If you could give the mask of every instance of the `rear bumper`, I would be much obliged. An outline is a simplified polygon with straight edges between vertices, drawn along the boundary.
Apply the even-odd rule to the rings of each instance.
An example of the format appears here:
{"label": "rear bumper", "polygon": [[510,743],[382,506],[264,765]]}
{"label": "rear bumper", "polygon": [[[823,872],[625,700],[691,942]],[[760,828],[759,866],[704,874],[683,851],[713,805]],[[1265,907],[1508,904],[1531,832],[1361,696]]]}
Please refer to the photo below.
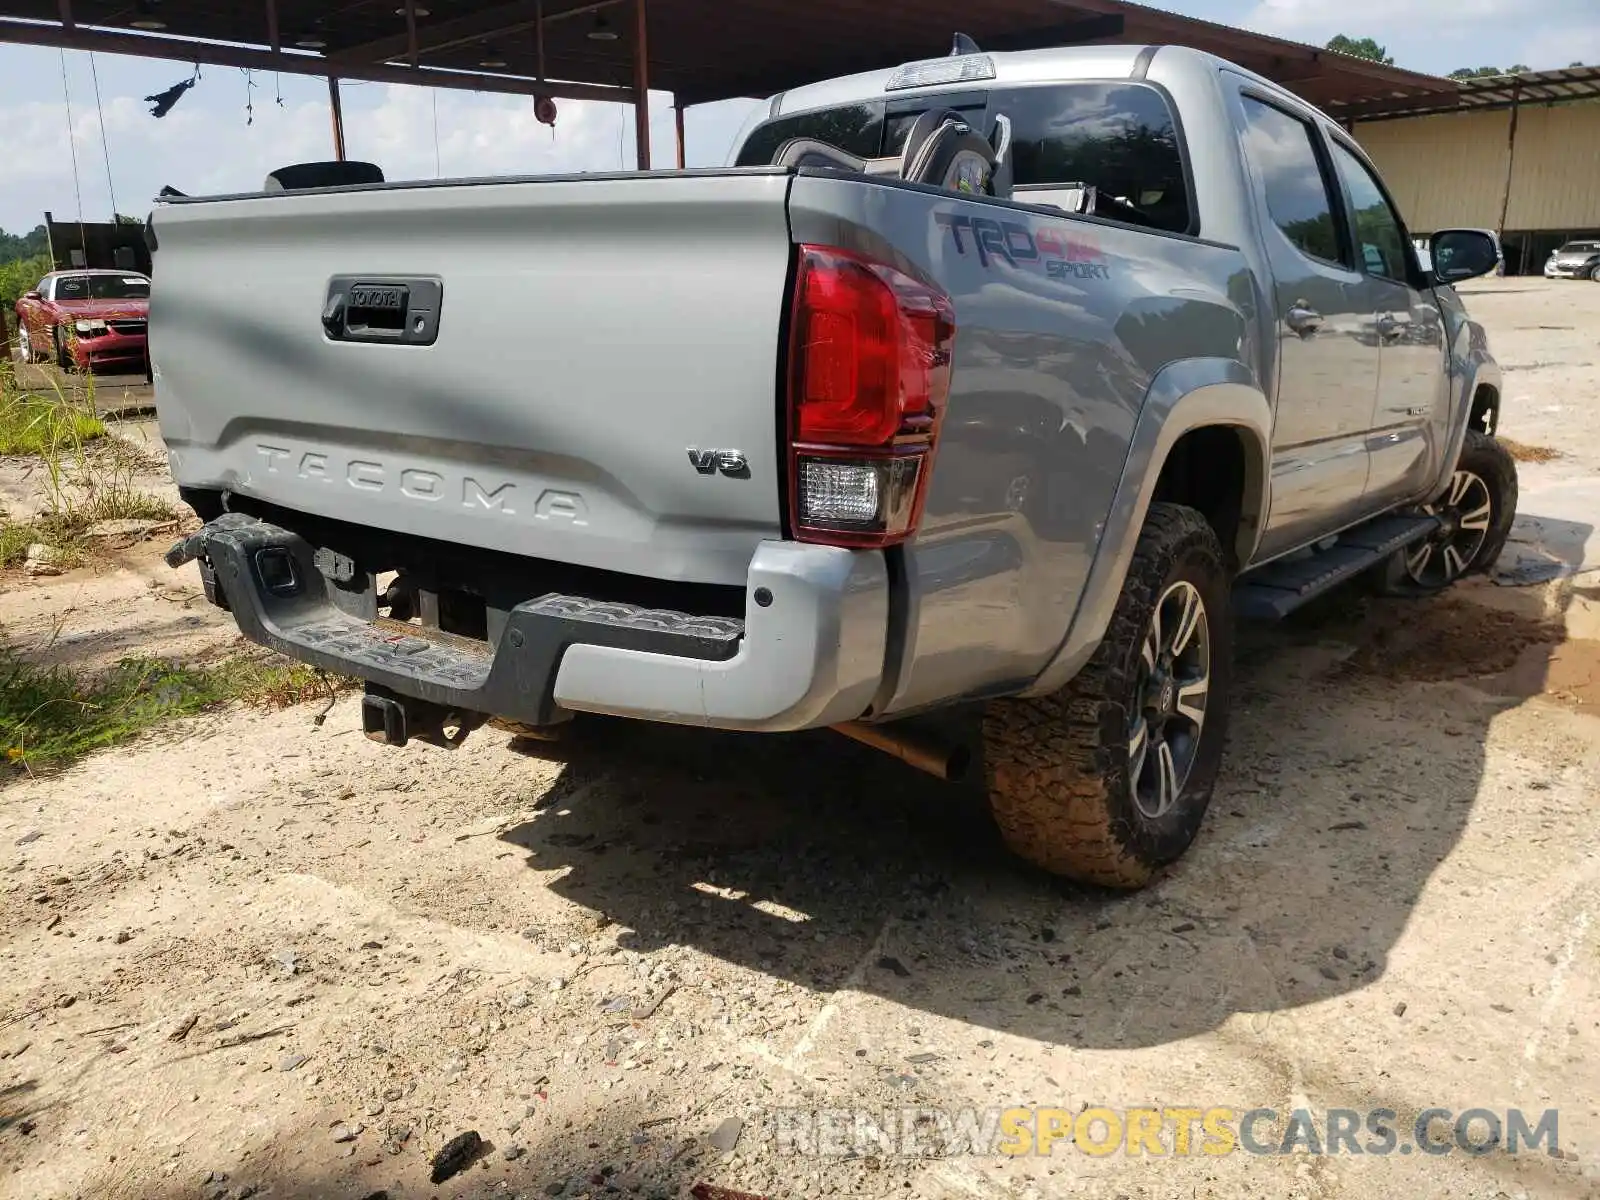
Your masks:
{"label": "rear bumper", "polygon": [[889,624],[889,578],[882,554],[778,541],[762,542],[748,565],[744,620],[686,615],[553,594],[532,599],[511,609],[494,643],[373,617],[371,594],[345,592],[322,573],[314,546],[288,529],[241,514],[228,514],[174,547],[167,560],[174,566],[198,557],[210,591],[218,589],[245,636],[291,657],[453,711],[542,725],[558,719],[562,710],[601,713],[664,722],[734,729],[778,731],[832,725],[865,712],[882,682]]}

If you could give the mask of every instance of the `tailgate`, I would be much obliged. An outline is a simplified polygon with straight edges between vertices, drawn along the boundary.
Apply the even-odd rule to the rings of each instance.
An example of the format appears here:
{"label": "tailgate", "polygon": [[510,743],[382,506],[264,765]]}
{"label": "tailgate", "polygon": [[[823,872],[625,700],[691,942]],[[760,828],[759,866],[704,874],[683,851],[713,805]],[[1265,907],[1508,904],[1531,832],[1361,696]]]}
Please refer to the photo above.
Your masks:
{"label": "tailgate", "polygon": [[153,216],[158,246],[150,320],[160,422],[179,484],[236,492],[321,516],[511,553],[673,580],[741,585],[757,541],[781,534],[778,420],[781,333],[790,260],[786,174],[740,172],[382,187],[163,204]]}

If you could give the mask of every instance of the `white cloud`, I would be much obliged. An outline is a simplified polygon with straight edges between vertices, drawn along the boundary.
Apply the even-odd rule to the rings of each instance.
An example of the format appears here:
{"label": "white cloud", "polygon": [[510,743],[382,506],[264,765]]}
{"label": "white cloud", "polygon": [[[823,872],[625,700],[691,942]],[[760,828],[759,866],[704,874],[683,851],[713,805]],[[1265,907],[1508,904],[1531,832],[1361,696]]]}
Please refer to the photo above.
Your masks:
{"label": "white cloud", "polygon": [[1320,45],[1333,36],[1370,37],[1387,46],[1401,65],[1445,71],[1433,61],[1444,48],[1453,66],[1529,64],[1537,69],[1560,68],[1575,60],[1594,62],[1600,58],[1600,9],[1593,0],[1539,0],[1536,17],[1525,0],[1345,0],[1331,5],[1324,0],[1259,0],[1241,23],[1245,28]]}
{"label": "white cloud", "polygon": [[[104,122],[119,208],[141,216],[164,183],[192,194],[255,190],[274,167],[332,157],[331,126],[323,81],[256,74],[253,123],[246,125],[244,76],[236,70],[205,67],[201,82],[159,120],[140,97],[163,89],[188,73],[181,64],[97,56]],[[632,107],[559,100],[556,133],[535,121],[531,98],[385,85],[346,83],[342,94],[349,156],[377,162],[392,179],[435,177],[434,109],[437,104],[438,170],[446,177],[618,169],[619,160],[631,169],[636,155]],[[5,183],[0,190],[0,227],[16,233],[34,227],[47,209],[68,220],[77,211],[58,56],[53,52],[0,46],[0,156]],[[100,130],[86,54],[67,56],[73,107],[72,140],[85,219],[106,220],[111,210]],[[742,101],[687,110],[690,165],[720,164],[750,105]],[[652,162],[659,168],[675,164],[674,133],[669,97],[652,96]],[[279,86],[286,103],[275,103]]]}
{"label": "white cloud", "polygon": [[1450,28],[1505,17],[1521,7],[1520,0],[1411,0],[1398,5],[1392,0],[1344,0],[1334,7],[1320,0],[1261,0],[1251,15],[1248,27],[1287,36],[1330,29],[1349,32],[1351,37],[1372,36],[1382,43],[1391,30],[1403,26],[1430,26],[1442,34]]}

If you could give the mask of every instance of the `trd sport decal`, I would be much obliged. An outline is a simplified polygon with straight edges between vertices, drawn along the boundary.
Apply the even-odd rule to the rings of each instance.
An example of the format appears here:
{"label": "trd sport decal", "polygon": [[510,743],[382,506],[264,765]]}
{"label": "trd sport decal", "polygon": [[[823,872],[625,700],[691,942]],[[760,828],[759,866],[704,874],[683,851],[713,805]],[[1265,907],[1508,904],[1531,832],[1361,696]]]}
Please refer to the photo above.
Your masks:
{"label": "trd sport decal", "polygon": [[975,250],[981,265],[988,268],[998,259],[1014,266],[1042,263],[1050,278],[1109,279],[1110,269],[1105,255],[1094,242],[1046,227],[1036,235],[1023,224],[961,214],[941,212],[934,215],[935,222],[950,232],[957,254],[966,255],[969,244]]}

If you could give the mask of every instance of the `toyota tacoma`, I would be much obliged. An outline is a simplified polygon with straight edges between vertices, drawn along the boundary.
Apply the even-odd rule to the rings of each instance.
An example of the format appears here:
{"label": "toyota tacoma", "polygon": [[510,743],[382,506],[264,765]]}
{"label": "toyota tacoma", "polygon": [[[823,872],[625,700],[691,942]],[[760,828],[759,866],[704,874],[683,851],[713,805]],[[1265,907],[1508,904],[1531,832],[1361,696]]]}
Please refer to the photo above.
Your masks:
{"label": "toyota tacoma", "polygon": [[1451,284],[1495,270],[1494,239],[1473,229],[1434,232],[1425,271],[1390,194],[1361,148],[1340,126],[1279,85],[1185,47],[1102,46],[990,55],[960,37],[950,56],[801,87],[763,103],[721,170],[321,186],[159,202],[148,229],[159,264],[151,313],[158,411],[175,478],[205,527],[173,547],[252,640],[366,683],[361,720],[375,741],[454,744],[484,722],[538,736],[585,712],[764,733],[831,726],[944,775],[961,763],[917,718],[950,705],[983,704],[983,763],[993,815],[1007,844],[1043,869],[1099,884],[1137,888],[1185,852],[1201,826],[1224,750],[1234,618],[1277,618],[1357,575],[1393,592],[1432,593],[1495,561],[1517,503],[1515,466],[1495,438],[1502,377]]}

